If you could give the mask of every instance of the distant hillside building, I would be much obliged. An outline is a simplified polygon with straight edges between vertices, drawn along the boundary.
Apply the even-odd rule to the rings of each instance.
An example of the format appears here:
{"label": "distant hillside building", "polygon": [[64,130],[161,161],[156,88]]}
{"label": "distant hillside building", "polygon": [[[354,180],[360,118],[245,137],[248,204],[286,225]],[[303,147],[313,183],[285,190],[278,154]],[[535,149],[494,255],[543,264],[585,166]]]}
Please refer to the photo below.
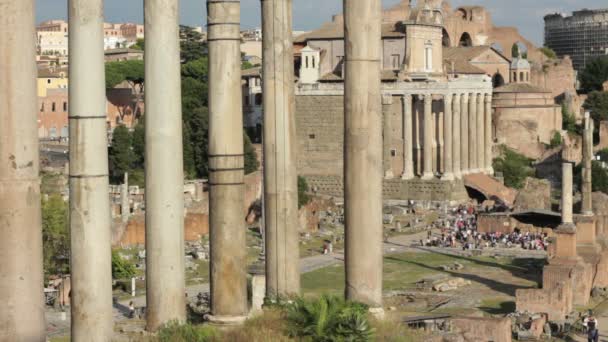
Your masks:
{"label": "distant hillside building", "polygon": [[608,9],[604,9],[592,10],[584,9],[582,10],[573,12],[572,16],[564,16],[561,14],[551,14],[544,17],[545,25],[545,45],[555,51],[559,58],[568,55],[572,58],[574,67],[578,71],[584,69],[587,63],[600,56],[608,55]]}

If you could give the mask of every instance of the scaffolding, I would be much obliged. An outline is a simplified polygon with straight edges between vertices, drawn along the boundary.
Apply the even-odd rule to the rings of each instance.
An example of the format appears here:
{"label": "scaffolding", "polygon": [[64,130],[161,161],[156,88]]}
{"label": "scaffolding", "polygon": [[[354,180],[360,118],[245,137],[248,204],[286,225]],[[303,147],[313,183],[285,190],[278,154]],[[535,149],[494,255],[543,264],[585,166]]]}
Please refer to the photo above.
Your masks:
{"label": "scaffolding", "polygon": [[567,55],[571,57],[575,71],[582,71],[589,62],[599,57],[608,55],[608,9],[591,10],[585,9],[573,12],[572,16],[564,16],[561,14],[553,14],[545,16],[545,46],[550,48],[555,51],[558,57],[562,58]]}

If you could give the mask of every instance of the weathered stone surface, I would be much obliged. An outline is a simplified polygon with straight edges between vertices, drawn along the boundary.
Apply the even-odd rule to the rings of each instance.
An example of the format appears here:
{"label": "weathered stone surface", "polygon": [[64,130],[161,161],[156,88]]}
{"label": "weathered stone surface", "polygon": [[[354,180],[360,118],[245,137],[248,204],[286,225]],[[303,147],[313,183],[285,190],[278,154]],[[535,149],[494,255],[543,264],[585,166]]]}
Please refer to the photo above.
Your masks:
{"label": "weathered stone surface", "polygon": [[506,342],[512,342],[511,320],[508,318],[489,318],[467,317],[459,317],[449,320],[453,331],[462,334],[466,341],[483,341]]}
{"label": "weathered stone surface", "polygon": [[534,209],[540,209],[551,210],[551,183],[547,180],[528,177],[525,181],[524,187],[518,192],[514,202],[514,210],[516,211]]}

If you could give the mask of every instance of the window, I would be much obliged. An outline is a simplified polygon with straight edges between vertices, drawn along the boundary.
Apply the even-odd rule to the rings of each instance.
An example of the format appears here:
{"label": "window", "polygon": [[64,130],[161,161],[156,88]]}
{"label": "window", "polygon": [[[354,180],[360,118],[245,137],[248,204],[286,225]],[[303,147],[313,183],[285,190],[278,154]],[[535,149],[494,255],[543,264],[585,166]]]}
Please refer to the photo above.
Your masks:
{"label": "window", "polygon": [[306,56],[305,61],[305,67],[308,68],[309,68],[309,56]]}
{"label": "window", "polygon": [[433,69],[432,60],[432,52],[433,54],[432,48],[431,46],[427,46],[425,49],[425,71],[430,71]]}
{"label": "window", "polygon": [[262,105],[263,101],[263,97],[262,94],[256,94],[255,97],[255,105]]}
{"label": "window", "polygon": [[40,112],[44,112],[44,102],[42,102],[41,105]]}
{"label": "window", "polygon": [[63,112],[67,112],[67,102],[63,102]]}
{"label": "window", "polygon": [[525,80],[524,77],[524,73],[522,72],[520,72],[520,76],[519,77],[520,81],[524,81]]}
{"label": "window", "polygon": [[316,138],[316,135],[314,134],[309,134],[309,139],[313,140],[314,139]]}
{"label": "window", "polygon": [[391,157],[396,157],[397,153],[396,149],[391,149],[390,151]]}
{"label": "window", "polygon": [[51,79],[47,79],[47,84],[51,84]]}
{"label": "window", "polygon": [[316,60],[314,56],[311,57],[312,61],[312,68],[316,68]]}
{"label": "window", "polygon": [[56,111],[56,104],[54,101],[52,104],[52,110],[51,108],[52,112],[54,112]]}
{"label": "window", "polygon": [[517,82],[517,72],[513,72],[513,82]]}
{"label": "window", "polygon": [[391,56],[391,64],[393,69],[395,70],[400,69],[400,56],[399,54],[395,54]]}

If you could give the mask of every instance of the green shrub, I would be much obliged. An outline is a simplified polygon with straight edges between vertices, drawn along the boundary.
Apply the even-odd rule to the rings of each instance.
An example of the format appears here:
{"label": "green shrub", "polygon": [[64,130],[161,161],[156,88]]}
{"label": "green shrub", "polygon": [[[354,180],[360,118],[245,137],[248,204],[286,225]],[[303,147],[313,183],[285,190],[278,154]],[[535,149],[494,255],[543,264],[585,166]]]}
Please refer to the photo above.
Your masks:
{"label": "green shrub", "polygon": [[550,147],[553,148],[557,147],[561,145],[562,145],[562,137],[560,133],[556,131],[555,131],[551,140],[550,141]]}
{"label": "green shrub", "polygon": [[160,329],[157,334],[156,341],[161,342],[203,342],[214,341],[219,338],[219,332],[214,328],[209,326],[199,325],[194,325],[189,323],[185,324],[180,324],[177,322],[170,322]]}
{"label": "green shrub", "polygon": [[548,47],[543,47],[539,49],[545,56],[551,59],[556,59],[557,57],[555,51]]}
{"label": "green shrub", "polygon": [[113,250],[112,253],[112,277],[115,279],[126,279],[135,276],[136,270],[135,266],[130,262],[122,258],[117,251]]}
{"label": "green shrub", "polygon": [[531,159],[524,156],[503,145],[501,148],[501,155],[493,161],[494,170],[503,174],[506,186],[518,189],[522,188],[527,177],[531,177],[535,174],[534,170],[531,166]]}
{"label": "green shrub", "polygon": [[564,104],[562,104],[562,129],[563,129],[571,133],[577,133],[578,135],[578,129],[576,124],[576,120],[574,114],[568,112],[567,106]]}
{"label": "green shrub", "polygon": [[374,331],[369,322],[367,315],[368,307],[362,304],[346,301],[339,297],[325,295],[315,300],[297,299],[291,304],[287,306],[286,316],[289,336],[298,338],[309,339],[315,342],[356,341],[371,341],[373,337]]}
{"label": "green shrub", "polygon": [[303,176],[298,176],[298,208],[300,208],[307,204],[311,201],[311,197],[307,194],[308,189],[308,185],[306,180]]}

